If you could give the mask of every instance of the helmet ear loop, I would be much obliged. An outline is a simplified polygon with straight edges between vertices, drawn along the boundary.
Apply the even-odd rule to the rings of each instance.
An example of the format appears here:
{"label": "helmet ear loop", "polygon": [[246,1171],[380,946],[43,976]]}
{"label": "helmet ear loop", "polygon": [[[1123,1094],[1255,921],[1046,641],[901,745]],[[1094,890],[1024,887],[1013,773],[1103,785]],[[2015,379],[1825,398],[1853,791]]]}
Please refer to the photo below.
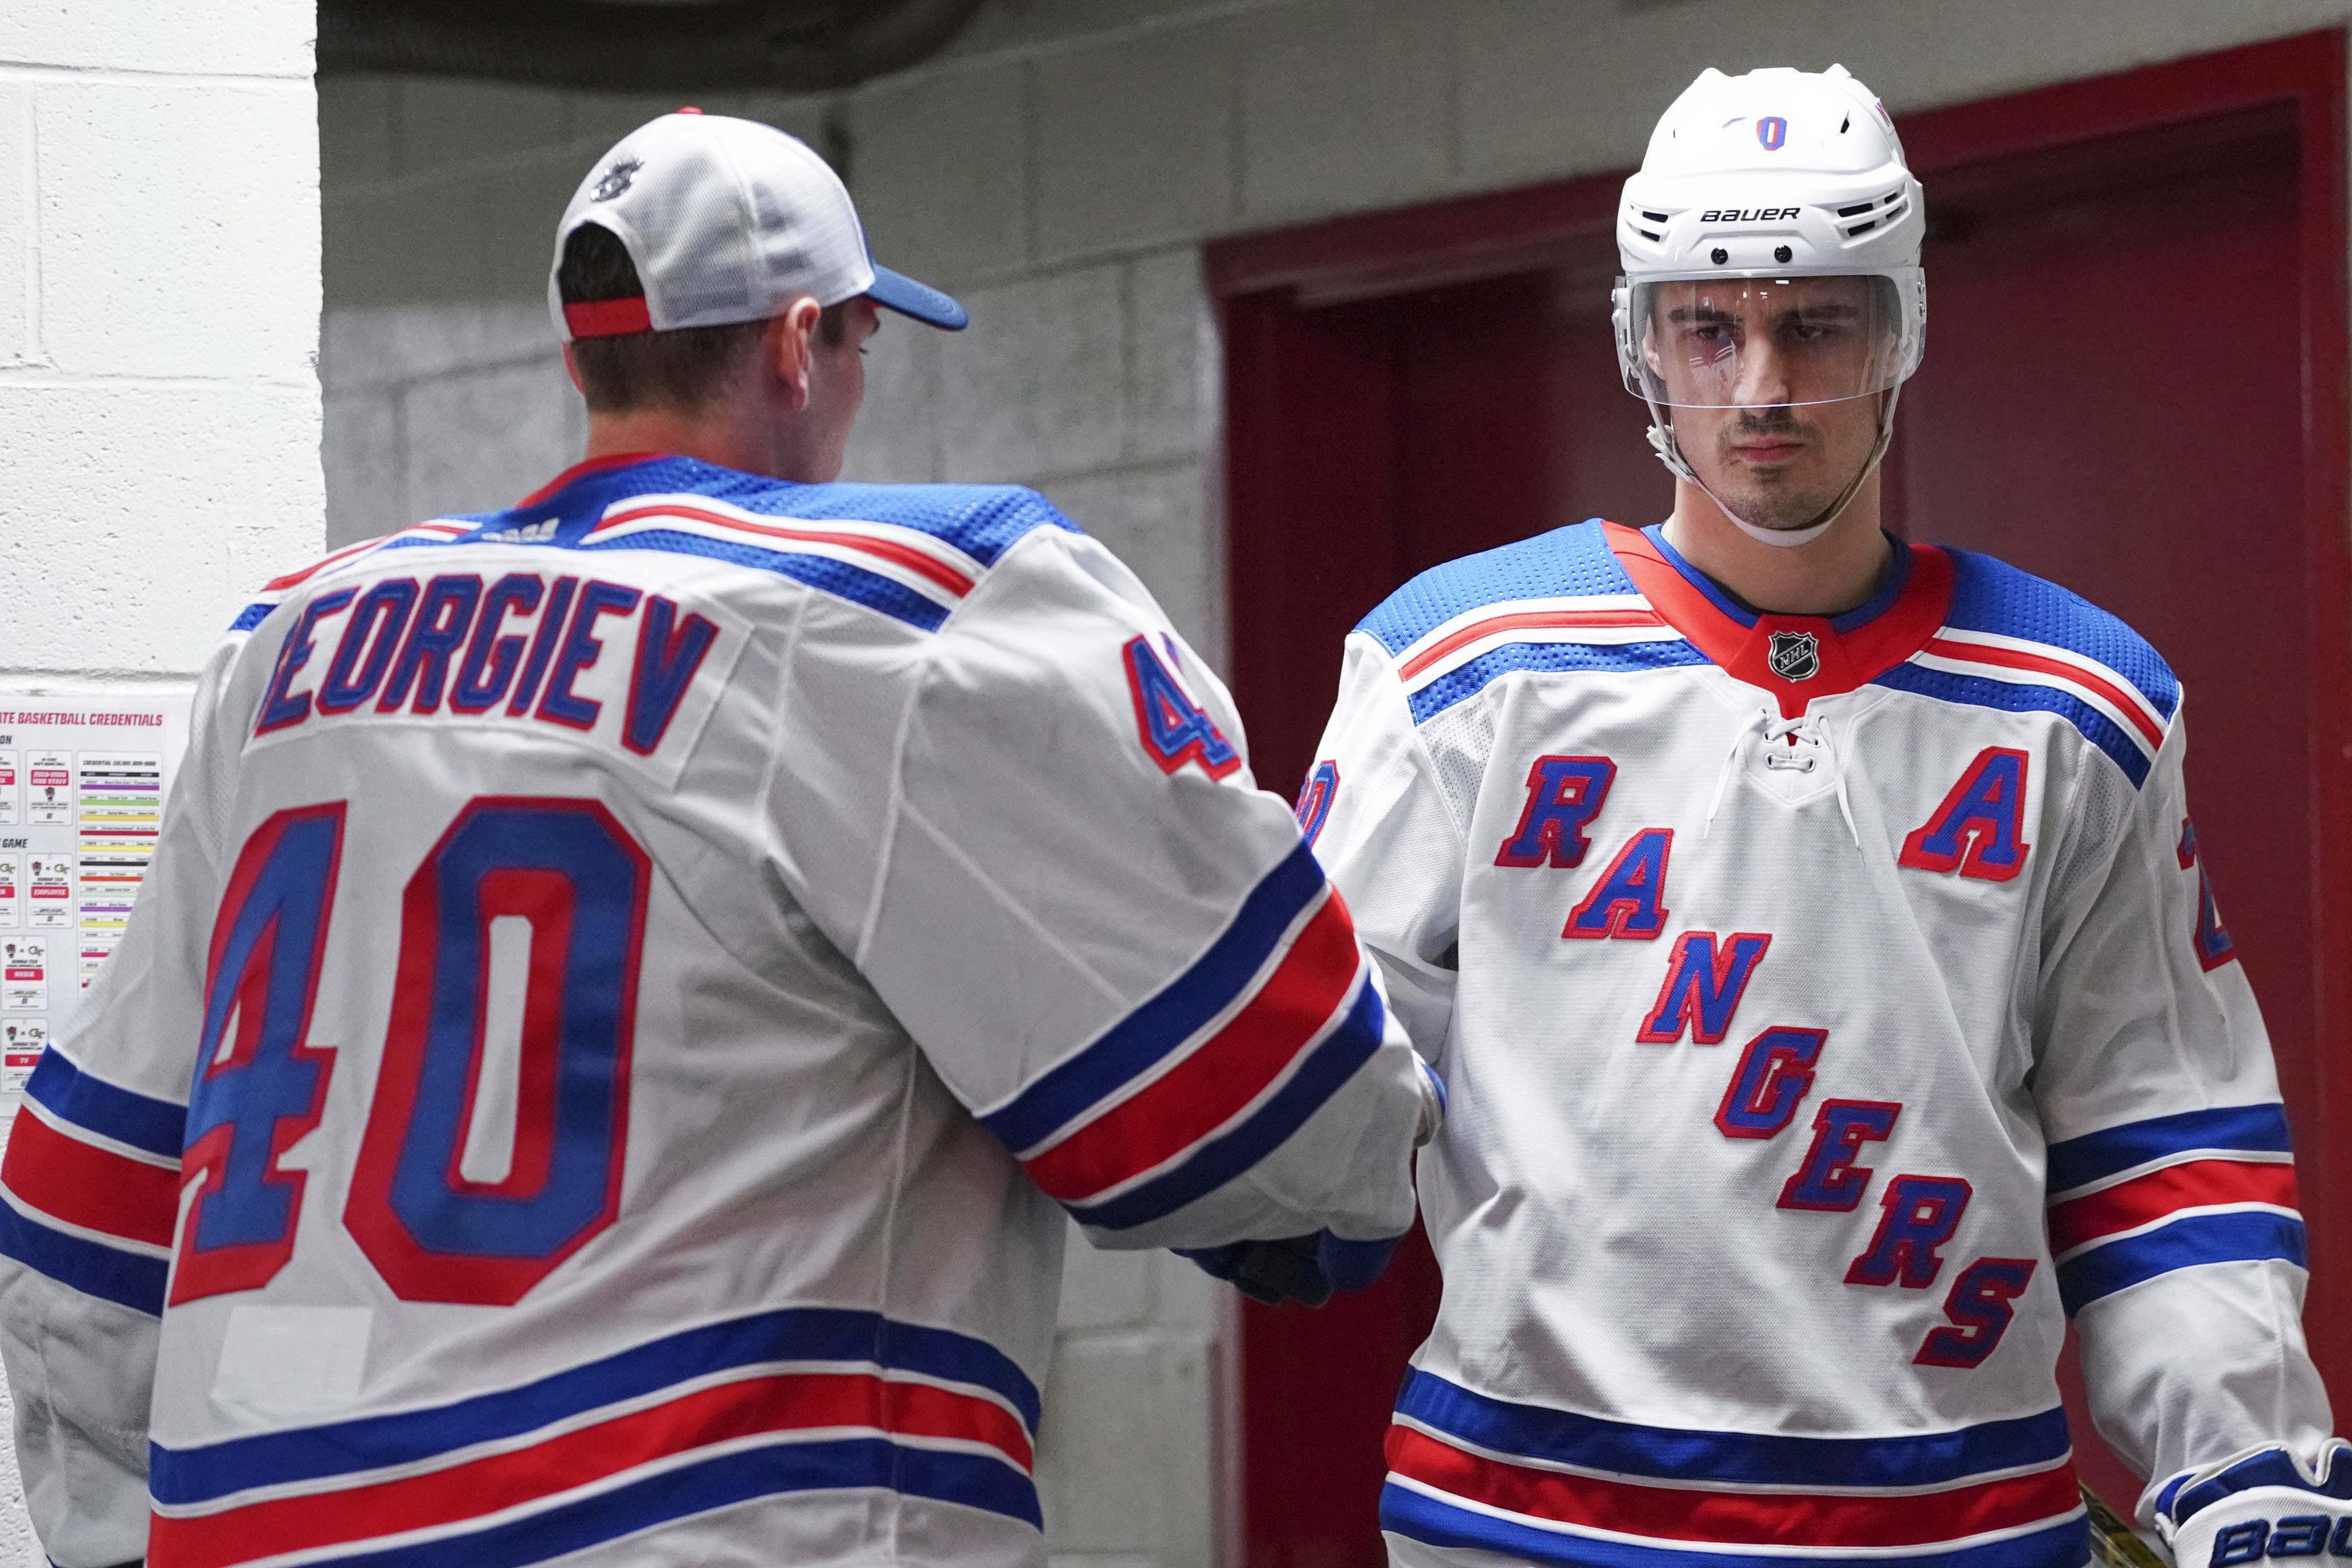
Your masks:
{"label": "helmet ear loop", "polygon": [[1653,418],[1646,435],[1660,461],[1678,478],[1697,486],[1704,490],[1706,486],[1685,457],[1681,454],[1670,415],[1644,392],[1644,400]]}

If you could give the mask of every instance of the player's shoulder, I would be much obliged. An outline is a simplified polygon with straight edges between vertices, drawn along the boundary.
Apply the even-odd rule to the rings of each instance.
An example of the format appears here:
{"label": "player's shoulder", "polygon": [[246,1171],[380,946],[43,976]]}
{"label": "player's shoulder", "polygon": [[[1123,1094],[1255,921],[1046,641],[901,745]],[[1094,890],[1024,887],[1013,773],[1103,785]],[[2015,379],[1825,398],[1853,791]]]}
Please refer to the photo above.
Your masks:
{"label": "player's shoulder", "polygon": [[285,600],[383,551],[410,546],[447,544],[473,531],[491,515],[436,519],[338,548],[303,567],[273,577],[250,595],[226,631],[233,636],[252,632]]}
{"label": "player's shoulder", "polygon": [[1078,531],[1040,492],[1021,486],[995,484],[836,482],[804,484],[747,474],[686,458],[667,458],[636,465],[614,488],[601,520],[609,527],[623,514],[660,505],[664,497],[694,498],[754,521],[772,519],[784,523],[866,525],[878,529],[903,530],[957,552],[982,570],[992,566],[1018,541],[1040,529]]}
{"label": "player's shoulder", "polygon": [[1010,485],[797,483],[734,471],[687,458],[663,458],[635,465],[591,486],[586,501],[575,499],[557,540],[586,552],[646,552],[698,557],[758,578],[784,578],[921,632],[936,632],[1021,541],[1041,533],[1075,536],[1074,527],[1037,491]]}
{"label": "player's shoulder", "polygon": [[2090,665],[2121,678],[2168,722],[2179,704],[2179,678],[2153,644],[2122,619],[2068,589],[1989,555],[1947,547],[1944,552],[1952,564],[1952,584],[1943,632],[1995,650],[2055,657],[2061,664]]}
{"label": "player's shoulder", "polygon": [[424,548],[444,552],[476,545],[542,547],[603,558],[605,570],[626,578],[629,555],[688,556],[746,574],[744,581],[786,577],[922,631],[934,631],[1012,548],[1040,529],[1076,534],[1076,528],[1035,490],[1007,485],[796,483],[746,473],[686,457],[634,455],[580,464],[509,507],[493,512],[447,516],[338,550],[308,566],[273,580],[249,601],[229,631],[249,632],[289,595],[314,592],[331,580],[381,564],[391,552]]}
{"label": "player's shoulder", "polygon": [[1360,622],[1356,630],[1378,641],[1393,658],[1461,622],[1511,608],[1554,604],[1560,601],[1638,598],[1637,591],[1611,549],[1601,523],[1597,519],[1560,528],[1492,549],[1456,559],[1423,571],[1393,592]]}

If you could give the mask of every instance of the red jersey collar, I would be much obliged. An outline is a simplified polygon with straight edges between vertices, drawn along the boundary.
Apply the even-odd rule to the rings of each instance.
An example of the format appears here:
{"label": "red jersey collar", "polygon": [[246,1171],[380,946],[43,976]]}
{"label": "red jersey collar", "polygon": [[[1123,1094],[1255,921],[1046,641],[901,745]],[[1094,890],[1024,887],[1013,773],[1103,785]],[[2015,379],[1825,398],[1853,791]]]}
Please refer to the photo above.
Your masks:
{"label": "red jersey collar", "polygon": [[1893,603],[1871,620],[1841,632],[1828,617],[1763,613],[1750,626],[1731,615],[1687,580],[1644,533],[1620,524],[1603,522],[1611,549],[1639,591],[1664,620],[1727,674],[1773,695],[1785,719],[1801,716],[1811,698],[1852,692],[1919,652],[1945,622],[1954,579],[1949,557],[1937,547],[1896,544],[1910,552],[1910,576]]}

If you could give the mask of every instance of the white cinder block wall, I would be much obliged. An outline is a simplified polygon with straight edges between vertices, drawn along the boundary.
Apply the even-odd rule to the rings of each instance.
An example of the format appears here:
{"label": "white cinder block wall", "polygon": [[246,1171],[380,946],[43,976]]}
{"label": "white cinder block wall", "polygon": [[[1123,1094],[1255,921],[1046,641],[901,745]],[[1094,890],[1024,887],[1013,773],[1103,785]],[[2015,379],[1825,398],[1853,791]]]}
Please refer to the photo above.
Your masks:
{"label": "white cinder block wall", "polygon": [[[877,256],[965,298],[974,326],[958,338],[898,324],[876,340],[852,476],[1013,480],[1037,485],[1130,561],[1212,659],[1225,648],[1215,341],[1199,281],[1199,243],[1219,235],[1624,166],[1637,160],[1654,118],[1702,66],[1845,63],[1902,112],[2344,22],[2348,0],[994,0],[941,57],[895,78],[827,98],[700,97],[705,110],[751,114],[795,131],[845,166]],[[572,459],[583,430],[543,319],[547,235],[574,181],[613,139],[677,101],[467,84],[356,79],[322,85],[330,534],[357,539],[439,510],[503,505]],[[1074,1245],[1041,1460],[1056,1564],[1091,1568],[1238,1568],[1232,1321],[1224,1302],[1171,1259],[1107,1258]]]}
{"label": "white cinder block wall", "polygon": [[[187,681],[257,581],[318,554],[322,542],[320,392],[313,362],[320,296],[318,177],[310,0],[10,0],[0,6],[0,683],[79,689],[142,689]],[[10,1444],[0,1444],[0,1564],[40,1564]]]}

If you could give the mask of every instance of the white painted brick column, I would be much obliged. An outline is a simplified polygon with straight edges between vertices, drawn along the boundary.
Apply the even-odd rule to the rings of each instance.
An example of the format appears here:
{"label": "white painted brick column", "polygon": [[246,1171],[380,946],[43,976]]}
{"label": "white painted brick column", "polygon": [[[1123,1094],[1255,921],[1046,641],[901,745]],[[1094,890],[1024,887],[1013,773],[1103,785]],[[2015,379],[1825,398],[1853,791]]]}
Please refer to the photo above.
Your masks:
{"label": "white painted brick column", "polygon": [[[0,5],[0,682],[68,689],[143,690],[187,682],[253,586],[318,555],[323,539],[320,396],[314,364],[320,296],[320,228],[312,0],[11,0]],[[12,1442],[0,1445],[0,1565],[43,1563],[25,1511]]]}

